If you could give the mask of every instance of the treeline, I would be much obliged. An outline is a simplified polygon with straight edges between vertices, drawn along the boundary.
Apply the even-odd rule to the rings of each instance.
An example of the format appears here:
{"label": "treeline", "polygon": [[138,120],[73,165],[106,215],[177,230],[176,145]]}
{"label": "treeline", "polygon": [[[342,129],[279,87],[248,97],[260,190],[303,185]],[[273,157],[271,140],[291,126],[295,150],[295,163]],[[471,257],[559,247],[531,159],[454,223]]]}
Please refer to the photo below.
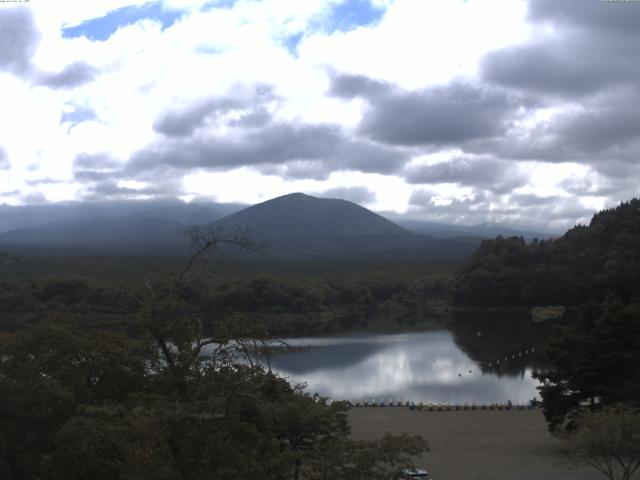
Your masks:
{"label": "treeline", "polygon": [[[0,335],[0,478],[11,480],[156,480],[214,479],[323,480],[346,478],[357,480],[400,478],[403,469],[412,468],[411,460],[429,449],[422,437],[389,436],[367,442],[351,439],[345,404],[328,402],[262,367],[255,354],[256,348],[265,349],[275,339],[255,321],[234,316],[216,324],[210,333],[204,333],[197,301],[197,278],[190,284],[185,282],[200,254],[224,242],[250,248],[243,240],[210,235],[178,273],[146,282],[142,288],[98,288],[80,280],[62,279],[3,285],[3,297],[12,297],[14,313],[26,312],[20,302],[28,301],[46,310],[31,327]],[[128,311],[131,331],[80,327],[76,321],[84,308],[117,312],[119,308]]]}
{"label": "treeline", "polygon": [[600,301],[612,290],[626,303],[637,293],[640,285],[640,200],[634,199],[615,208],[596,213],[588,226],[576,226],[559,239],[526,242],[521,238],[499,238],[482,242],[476,252],[469,257],[457,271],[452,284],[453,303],[457,305],[516,306],[549,305],[553,304],[578,305],[596,300]]}
{"label": "treeline", "polygon": [[588,226],[576,226],[559,239],[526,243],[520,238],[500,238],[484,242],[456,273],[452,285],[453,302],[458,305],[525,306],[558,304],[575,306],[575,315],[571,322],[557,327],[548,339],[545,354],[551,365],[535,374],[541,382],[540,392],[543,400],[544,413],[552,432],[580,430],[583,410],[599,410],[605,407],[627,406],[636,409],[640,407],[640,279],[640,200],[634,199],[615,208],[596,213]]}
{"label": "treeline", "polygon": [[[380,320],[403,324],[414,324],[430,316],[434,306],[445,302],[450,275],[448,267],[438,266],[421,270],[396,266],[395,269],[370,271],[356,275],[347,275],[340,272],[303,274],[296,272],[261,273],[257,271],[248,271],[227,275],[203,269],[188,282],[184,283],[176,293],[197,311],[207,326],[230,314],[240,313],[270,321],[272,328],[279,333],[313,333],[358,328]],[[49,276],[20,281],[0,280],[0,326],[5,330],[26,326],[43,317],[59,314],[70,315],[89,326],[124,327],[131,323],[131,313],[135,308],[135,302],[127,292],[162,288],[162,276],[156,275],[143,284],[131,280],[128,290],[87,278]]]}

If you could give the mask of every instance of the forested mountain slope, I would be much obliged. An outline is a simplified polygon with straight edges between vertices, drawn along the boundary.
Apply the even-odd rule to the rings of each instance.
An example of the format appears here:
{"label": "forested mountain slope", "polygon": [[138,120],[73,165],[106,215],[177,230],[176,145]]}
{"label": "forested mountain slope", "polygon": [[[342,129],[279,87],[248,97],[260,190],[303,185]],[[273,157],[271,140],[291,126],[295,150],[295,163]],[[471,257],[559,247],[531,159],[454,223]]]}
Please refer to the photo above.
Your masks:
{"label": "forested mountain slope", "polygon": [[505,238],[500,237],[482,242],[479,248],[463,263],[454,278],[452,288],[454,303],[458,305],[547,305],[552,304],[575,305],[602,300],[608,292],[613,292],[625,303],[638,294],[640,287],[640,199],[634,199],[611,209],[602,211],[594,215],[588,226],[576,226],[557,239],[526,242],[520,237]]}

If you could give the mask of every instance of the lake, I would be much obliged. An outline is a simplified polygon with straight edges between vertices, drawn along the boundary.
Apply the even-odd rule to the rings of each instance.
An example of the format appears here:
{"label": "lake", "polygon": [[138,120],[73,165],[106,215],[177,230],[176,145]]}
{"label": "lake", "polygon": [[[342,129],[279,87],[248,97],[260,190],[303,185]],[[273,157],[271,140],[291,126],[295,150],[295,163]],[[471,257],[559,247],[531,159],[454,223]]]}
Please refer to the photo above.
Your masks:
{"label": "lake", "polygon": [[512,331],[508,342],[501,341],[500,335],[485,331],[439,331],[374,334],[370,333],[287,339],[289,345],[305,348],[275,355],[270,359],[272,369],[293,382],[306,382],[310,393],[317,393],[335,400],[361,401],[367,399],[437,403],[487,403],[511,401],[525,403],[537,396],[538,381],[531,377],[539,363],[541,346],[535,347],[533,338],[521,329],[516,336]]}

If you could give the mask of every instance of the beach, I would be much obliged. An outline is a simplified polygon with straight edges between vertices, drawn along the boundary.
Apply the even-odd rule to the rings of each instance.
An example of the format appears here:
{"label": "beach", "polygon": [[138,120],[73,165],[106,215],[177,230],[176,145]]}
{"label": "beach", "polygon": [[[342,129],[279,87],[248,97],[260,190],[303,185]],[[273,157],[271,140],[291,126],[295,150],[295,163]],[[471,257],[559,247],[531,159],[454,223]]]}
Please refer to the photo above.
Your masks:
{"label": "beach", "polygon": [[541,410],[530,410],[488,411],[477,410],[436,412],[412,410],[406,407],[356,407],[349,410],[349,418],[352,429],[352,436],[357,439],[369,439],[378,438],[386,433],[397,434],[404,433],[423,436],[429,443],[431,451],[416,459],[416,467],[428,469],[434,480],[595,480],[605,477],[588,466],[571,470],[563,458],[559,441],[549,434]]}

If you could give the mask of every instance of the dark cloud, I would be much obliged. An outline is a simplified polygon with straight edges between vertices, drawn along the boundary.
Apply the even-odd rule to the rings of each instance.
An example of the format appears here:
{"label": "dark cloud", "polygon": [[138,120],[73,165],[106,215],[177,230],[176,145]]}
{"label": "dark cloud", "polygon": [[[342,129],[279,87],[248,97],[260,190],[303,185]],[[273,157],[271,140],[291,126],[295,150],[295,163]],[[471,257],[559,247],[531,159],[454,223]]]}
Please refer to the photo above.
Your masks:
{"label": "dark cloud", "polygon": [[80,61],[69,64],[61,71],[56,73],[39,71],[32,64],[32,58],[40,41],[40,34],[36,27],[31,10],[25,7],[4,7],[0,8],[0,70],[5,70],[31,81],[35,84],[54,89],[67,88],[73,88],[93,80],[97,70],[86,62]]}
{"label": "dark cloud", "polygon": [[[634,68],[623,59],[609,58],[606,65],[593,59],[595,55],[593,46],[585,45],[583,41],[572,39],[564,42],[550,41],[532,46],[521,46],[499,51],[489,55],[483,60],[481,70],[485,81],[547,95],[577,96],[591,93],[607,85],[619,82],[633,74]],[[602,50],[602,45],[596,45],[596,50]]]}
{"label": "dark cloud", "polygon": [[575,225],[576,221],[584,223],[590,219],[594,212],[594,208],[583,205],[576,197],[569,197],[553,196],[543,197],[532,194],[515,194],[509,196],[508,202],[511,209],[506,212],[505,220],[513,222],[517,221],[521,222],[525,220],[535,225],[545,226],[548,221],[548,227],[555,225],[562,227],[555,230],[561,230]]}
{"label": "dark cloud", "polygon": [[271,164],[261,165],[256,168],[261,173],[267,175],[276,175],[286,179],[290,179],[297,180],[302,179],[325,180],[329,178],[331,171],[323,161],[319,160],[294,160],[281,165]]}
{"label": "dark cloud", "polygon": [[[624,180],[630,180],[637,184],[637,178],[640,178],[640,162],[625,162],[614,159],[604,159],[592,164],[592,168],[602,175],[610,179],[616,183],[618,183]],[[638,157],[640,160],[640,155]]]}
{"label": "dark cloud", "polygon": [[529,106],[531,101],[516,95],[511,95],[502,90],[486,85],[455,81],[443,86],[431,87],[423,90],[411,91],[402,90],[390,84],[363,76],[338,74],[333,76],[329,93],[336,97],[348,99],[360,97],[368,101],[369,106],[364,113],[358,132],[383,143],[410,146],[435,146],[455,144],[477,138],[491,137],[502,133],[521,106]]}
{"label": "dark cloud", "polygon": [[409,201],[409,205],[423,207],[430,205],[434,197],[431,193],[423,190],[413,190],[410,197]]}
{"label": "dark cloud", "polygon": [[481,71],[485,81],[546,95],[558,95],[566,97],[581,96],[623,84],[635,84],[640,73],[640,52],[637,46],[640,41],[640,10],[635,2],[591,0],[529,0],[529,19],[540,24],[550,24],[556,32],[554,36],[540,35],[533,43],[509,48],[489,54],[482,62]]}
{"label": "dark cloud", "polygon": [[120,163],[116,160],[107,152],[92,154],[82,153],[76,156],[73,163],[73,170],[74,180],[81,182],[104,182],[111,181],[122,177]]}
{"label": "dark cloud", "polygon": [[105,152],[94,154],[82,153],[76,156],[73,165],[74,169],[113,169],[119,167],[119,162],[113,158],[110,154]]}
{"label": "dark cloud", "polygon": [[640,11],[634,1],[627,2],[622,1],[582,0],[529,0],[528,17],[534,21],[548,21],[559,24],[570,24],[591,30],[602,30],[616,33],[621,32],[628,32],[637,35],[640,22]]}
{"label": "dark cloud", "polygon": [[134,200],[142,197],[158,199],[172,199],[176,202],[176,197],[181,194],[180,182],[175,179],[161,180],[145,186],[141,188],[131,188],[120,185],[118,180],[108,178],[103,180],[99,180],[87,187],[84,200],[101,201],[113,201]]}
{"label": "dark cloud", "polygon": [[371,98],[383,94],[388,94],[391,90],[391,86],[385,82],[380,81],[361,75],[338,74],[333,76],[330,87],[329,94],[336,97],[349,99],[359,97]]}
{"label": "dark cloud", "polygon": [[48,178],[50,177],[44,177],[46,178],[30,179],[25,180],[25,183],[30,186],[46,185],[57,184],[63,183],[63,180]]}
{"label": "dark cloud", "polygon": [[215,123],[221,115],[231,111],[239,111],[240,117],[230,121],[230,125],[251,128],[266,125],[272,117],[264,107],[267,102],[276,99],[272,87],[267,85],[256,85],[251,92],[241,86],[235,87],[227,97],[214,97],[201,100],[184,107],[165,111],[155,121],[153,127],[155,131],[169,137],[189,137],[199,128],[204,126],[208,123]]}
{"label": "dark cloud", "polygon": [[191,135],[198,128],[204,125],[205,121],[210,120],[214,120],[219,115],[234,109],[245,107],[245,103],[237,99],[224,98],[222,99],[214,98],[195,103],[183,109],[175,110],[171,110],[164,113],[156,120],[153,126],[154,130],[167,136],[174,137],[186,137]]}
{"label": "dark cloud", "polygon": [[239,132],[235,134],[200,136],[189,138],[166,139],[135,153],[126,168],[126,173],[132,176],[146,174],[155,175],[159,171],[191,170],[195,168],[224,169],[250,165],[287,165],[291,163],[291,170],[295,170],[295,162],[321,162],[326,171],[341,170],[357,170],[367,172],[389,173],[397,171],[408,158],[407,153],[400,149],[388,147],[365,140],[349,138],[336,126],[324,124],[307,124],[297,125],[282,123],[268,125],[262,129]]}
{"label": "dark cloud", "polygon": [[568,108],[536,126],[523,129],[512,129],[500,138],[474,140],[463,145],[466,152],[478,154],[490,155],[513,160],[532,160],[548,162],[574,162],[586,164],[598,164],[611,159],[624,162],[636,163],[640,157],[640,113],[636,107],[640,101],[640,89],[628,88],[619,88],[614,91],[592,97],[583,101],[580,107]]}
{"label": "dark cloud", "polygon": [[481,157],[477,158],[463,157],[457,157],[450,160],[429,165],[425,165],[406,169],[405,178],[408,183],[420,184],[454,183],[464,186],[470,186],[479,187],[497,192],[507,192],[519,186],[526,184],[527,179],[518,169],[516,164],[505,161]]}
{"label": "dark cloud", "polygon": [[365,187],[357,186],[359,187],[339,187],[326,190],[317,195],[326,198],[336,198],[345,200],[360,204],[369,204],[375,202],[377,199],[375,192]]}
{"label": "dark cloud", "polygon": [[640,178],[640,164],[625,163],[611,160],[592,165],[593,171],[586,175],[574,178],[564,179],[559,185],[563,190],[575,197],[582,197],[586,196],[606,198],[611,201],[617,202],[625,201],[638,195],[638,183],[637,179]]}
{"label": "dark cloud", "polygon": [[462,83],[453,83],[443,87],[436,87],[421,91],[393,93],[376,97],[364,114],[360,128],[360,132],[378,141],[392,144],[409,146],[428,145],[446,145],[455,144],[477,138],[491,137],[500,134],[505,130],[507,122],[519,107],[520,102],[500,91],[490,88]]}
{"label": "dark cloud", "polygon": [[30,9],[25,7],[9,7],[3,5],[0,9],[0,70],[4,69],[15,73],[22,74],[27,72],[30,68],[30,62],[39,42],[40,36],[35,26],[33,15]]}
{"label": "dark cloud", "polygon": [[520,207],[541,206],[546,206],[552,204],[558,200],[557,197],[550,196],[546,197],[539,196],[535,194],[514,194],[510,196],[510,201],[516,205]]}
{"label": "dark cloud", "polygon": [[11,166],[6,150],[3,146],[0,145],[0,170],[5,170],[10,168]]}
{"label": "dark cloud", "polygon": [[[525,96],[535,95],[540,103],[558,109],[558,113],[533,127],[510,128],[502,137],[474,139],[463,146],[465,152],[490,155],[511,160],[533,160],[547,162],[572,162],[592,165],[601,178],[572,179],[562,184],[566,191],[574,195],[597,195],[616,198],[616,186],[630,196],[636,192],[623,185],[626,176],[639,174],[632,166],[640,159],[640,114],[636,106],[640,103],[640,91],[637,80],[640,75],[640,9],[636,2],[589,0],[529,0],[528,19],[551,33],[538,35],[528,44],[508,48],[488,54],[481,62],[481,76],[484,81],[505,87]],[[558,216],[564,215],[572,209],[566,206]]]}
{"label": "dark cloud", "polygon": [[[145,189],[140,190],[119,186],[117,181],[107,180],[96,183],[89,188],[89,196],[95,199],[99,198],[106,199],[128,197],[136,197],[150,194]],[[159,188],[146,189],[151,191],[151,196],[159,192]]]}
{"label": "dark cloud", "polygon": [[20,196],[21,203],[28,205],[37,205],[44,204],[48,203],[46,198],[42,192],[35,192],[28,194]]}
{"label": "dark cloud", "polygon": [[79,61],[67,65],[60,73],[51,73],[41,72],[37,74],[35,83],[53,89],[57,89],[74,88],[83,84],[93,81],[98,70],[84,61]]}
{"label": "dark cloud", "polygon": [[81,182],[98,182],[108,180],[118,176],[112,171],[86,170],[76,170],[73,172],[74,180]]}
{"label": "dark cloud", "polygon": [[325,180],[329,178],[331,172],[329,170],[322,161],[318,160],[314,161],[298,161],[288,162],[284,167],[283,176],[292,179],[304,179]]}
{"label": "dark cloud", "polygon": [[272,116],[267,110],[263,109],[256,109],[258,110],[241,115],[240,118],[230,121],[229,124],[234,127],[247,128],[257,128],[265,126],[272,120]]}
{"label": "dark cloud", "polygon": [[620,96],[608,96],[603,100],[590,103],[587,111],[562,115],[552,128],[556,129],[562,142],[583,153],[607,153],[614,156],[617,152],[624,155],[624,150],[630,145],[635,145],[632,161],[637,160],[638,144],[640,137],[640,112],[637,107],[640,101],[640,92],[627,92]]}

